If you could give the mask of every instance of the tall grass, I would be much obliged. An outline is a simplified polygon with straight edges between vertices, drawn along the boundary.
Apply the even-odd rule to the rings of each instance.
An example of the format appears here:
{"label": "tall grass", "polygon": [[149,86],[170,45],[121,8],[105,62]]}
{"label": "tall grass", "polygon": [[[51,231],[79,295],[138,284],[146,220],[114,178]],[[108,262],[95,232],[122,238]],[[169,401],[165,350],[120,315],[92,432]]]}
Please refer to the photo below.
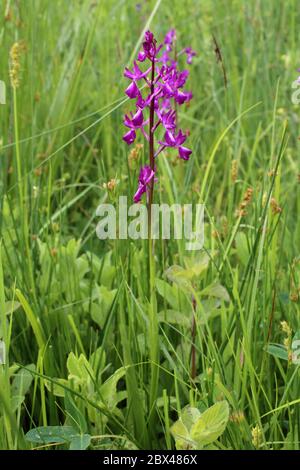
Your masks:
{"label": "tall grass", "polygon": [[[297,76],[299,42],[296,26],[300,18],[296,0],[206,1],[140,1],[74,2],[38,0],[15,2],[0,0],[0,77],[7,85],[7,105],[0,105],[1,229],[0,276],[1,337],[6,345],[6,363],[0,366],[0,449],[20,449],[33,447],[24,434],[38,426],[70,425],[92,436],[90,448],[175,448],[170,427],[187,404],[203,410],[224,398],[230,405],[230,421],[216,446],[231,449],[299,449],[299,365],[270,353],[273,342],[283,345],[285,335],[279,322],[287,321],[294,338],[299,330],[299,297],[300,279],[299,250],[300,230],[297,215],[300,208],[298,135],[300,108],[291,102],[291,85]],[[124,94],[123,68],[132,61],[148,26],[161,38],[172,26],[177,29],[181,43],[191,45],[197,52],[189,83],[195,97],[190,106],[179,113],[180,125],[191,130],[192,158],[185,165],[166,152],[158,162],[160,179],[155,201],[169,203],[206,203],[205,250],[189,254],[180,240],[155,242],[155,295],[149,296],[148,254],[145,242],[129,240],[100,241],[95,234],[97,205],[124,195],[133,198],[138,172],[128,164],[128,148],[122,141],[122,116],[129,106]],[[191,295],[166,272],[174,264],[193,271],[192,292],[198,308],[194,309]],[[10,87],[9,54],[16,41],[23,45],[20,54],[20,82],[18,88]],[[219,41],[228,78],[228,88],[224,86],[222,68],[215,58],[212,34]],[[113,178],[119,180],[114,192],[108,192],[102,185]],[[196,356],[196,379],[191,376],[191,350]],[[243,212],[241,204],[248,188],[254,190]]]}

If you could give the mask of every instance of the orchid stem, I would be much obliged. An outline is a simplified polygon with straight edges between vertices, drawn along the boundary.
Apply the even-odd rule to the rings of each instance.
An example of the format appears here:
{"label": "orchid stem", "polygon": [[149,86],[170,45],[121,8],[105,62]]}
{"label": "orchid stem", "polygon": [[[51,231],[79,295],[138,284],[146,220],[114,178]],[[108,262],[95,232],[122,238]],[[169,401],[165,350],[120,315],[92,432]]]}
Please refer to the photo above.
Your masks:
{"label": "orchid stem", "polygon": [[196,349],[195,345],[196,333],[196,315],[197,303],[195,298],[193,297],[192,301],[193,309],[192,331],[192,335],[191,356],[191,375],[192,383],[194,383],[196,376],[197,372],[196,361]]}
{"label": "orchid stem", "polygon": [[[149,405],[150,411],[150,428],[154,415],[154,409],[157,396],[158,380],[158,368],[157,364],[158,360],[158,326],[155,287],[155,267],[154,246],[152,236],[152,209],[154,186],[154,177],[150,183],[149,187],[148,210],[148,233],[149,255],[149,297],[150,301],[149,306],[150,334],[150,352],[151,372],[150,395],[150,401]],[[154,98],[153,96],[150,107],[149,132],[149,161],[151,169],[154,171],[155,167],[154,142]],[[151,80],[151,96],[154,92],[154,83],[155,63],[153,59],[152,63]]]}

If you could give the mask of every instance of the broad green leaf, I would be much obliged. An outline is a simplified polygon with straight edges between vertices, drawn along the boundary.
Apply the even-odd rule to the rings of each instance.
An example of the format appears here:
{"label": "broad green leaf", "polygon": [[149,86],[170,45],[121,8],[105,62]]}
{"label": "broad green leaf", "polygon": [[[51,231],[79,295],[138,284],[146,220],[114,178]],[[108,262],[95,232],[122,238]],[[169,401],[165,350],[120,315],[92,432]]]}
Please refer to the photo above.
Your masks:
{"label": "broad green leaf", "polygon": [[44,444],[56,442],[61,443],[65,442],[66,443],[71,442],[73,438],[78,436],[78,432],[74,428],[70,426],[45,426],[41,427],[37,427],[27,432],[25,436],[26,440],[30,442]]}
{"label": "broad green leaf", "polygon": [[199,280],[204,273],[205,273],[209,266],[210,260],[210,256],[205,252],[201,252],[197,255],[198,256],[191,259],[187,257],[184,258],[186,269],[190,271],[193,276]]}
{"label": "broad green leaf", "polygon": [[63,385],[67,387],[70,385],[66,379],[58,378],[54,378],[52,379],[56,382],[53,382],[49,380],[44,380],[45,385],[48,391],[54,395],[54,396],[63,397],[65,396],[65,389],[61,386],[59,384]]}
{"label": "broad green leaf", "polygon": [[159,312],[158,314],[158,318],[160,322],[164,322],[170,324],[175,324],[180,325],[186,327],[190,327],[191,325],[191,318],[189,318],[184,314],[175,310],[167,309],[169,310]]}
{"label": "broad green leaf", "polygon": [[275,344],[271,343],[267,345],[265,349],[267,352],[273,356],[287,361],[288,359],[288,354],[287,350],[284,345],[279,344]]}
{"label": "broad green leaf", "polygon": [[168,280],[176,284],[179,288],[184,290],[184,292],[188,292],[188,293],[192,291],[192,279],[193,279],[195,275],[192,269],[185,269],[180,266],[176,265],[174,265],[172,266],[166,270],[165,274]]}
{"label": "broad green leaf", "polygon": [[248,262],[250,254],[249,249],[249,247],[246,234],[243,232],[239,232],[236,234],[235,241],[237,255],[240,260],[244,266],[246,266]]}
{"label": "broad green leaf", "polygon": [[65,424],[69,424],[81,434],[87,431],[87,424],[85,418],[83,414],[78,407],[71,393],[66,391],[65,394],[65,408],[67,415],[67,423]]}
{"label": "broad green leaf", "polygon": [[204,295],[210,297],[215,297],[219,299],[223,300],[227,302],[230,302],[230,298],[226,288],[217,282],[214,282],[201,291],[201,295]]}
{"label": "broad green leaf", "polygon": [[10,404],[10,411],[13,413],[21,406],[25,399],[25,395],[15,395],[11,397]]}
{"label": "broad green leaf", "polygon": [[119,402],[118,397],[117,391],[116,389],[118,381],[125,375],[126,371],[127,370],[123,367],[121,368],[116,370],[112,376],[108,378],[104,384],[100,386],[100,394],[101,400],[105,403],[108,408],[113,409],[117,404]]}
{"label": "broad green leaf", "polygon": [[92,270],[96,277],[102,285],[106,286],[109,290],[111,288],[113,280],[115,276],[115,267],[114,267],[111,259],[112,257],[112,251],[106,253],[102,259],[98,257],[93,253],[87,251],[86,256],[92,266]]}
{"label": "broad green leaf", "polygon": [[194,448],[195,443],[192,441],[188,431],[186,427],[180,418],[180,419],[176,421],[173,425],[170,430],[175,440],[176,448],[178,450],[185,450],[189,448]]}
{"label": "broad green leaf", "polygon": [[101,374],[105,367],[106,359],[106,353],[103,347],[100,346],[100,347],[95,350],[92,354],[89,359],[89,362],[92,368],[95,372],[95,376],[98,376],[98,374]]}
{"label": "broad green leaf", "polygon": [[106,286],[102,285],[103,286],[98,287],[98,303],[92,303],[91,315],[93,320],[103,329],[108,314],[113,304],[116,295],[117,289],[109,290]]}
{"label": "broad green leaf", "polygon": [[190,431],[195,422],[198,420],[201,415],[200,411],[197,408],[193,407],[187,406],[182,410],[181,415],[181,419],[187,429]]}
{"label": "broad green leaf", "polygon": [[21,306],[20,302],[16,301],[8,301],[6,302],[5,303],[5,314],[8,315],[12,314],[14,312]]}
{"label": "broad green leaf", "polygon": [[92,302],[90,306],[90,312],[92,320],[102,329],[104,328],[105,322],[107,317],[104,311],[103,307],[96,302]]}
{"label": "broad green leaf", "polygon": [[88,434],[83,434],[81,435],[80,435],[73,437],[70,443],[69,451],[70,450],[85,450],[90,444],[91,440],[91,436]]}
{"label": "broad green leaf", "polygon": [[156,279],[156,286],[157,290],[161,297],[165,299],[166,301],[173,309],[178,311],[180,306],[179,295],[178,289],[177,286],[172,286],[165,281],[164,281],[160,279]]}
{"label": "broad green leaf", "polygon": [[67,360],[67,368],[69,372],[69,378],[74,379],[74,378],[77,379],[81,378],[82,373],[81,372],[81,367],[79,363],[79,360],[72,351],[70,353]]}
{"label": "broad green leaf", "polygon": [[198,445],[203,446],[213,443],[217,439],[221,436],[225,429],[229,418],[229,406],[227,401],[220,401],[215,404],[211,407],[206,410],[199,418],[192,427],[190,432],[192,440],[194,440]]}
{"label": "broad green leaf", "polygon": [[80,354],[79,358],[76,357],[72,351],[68,357],[67,362],[67,366],[69,373],[68,378],[75,381],[77,383],[82,385],[86,385],[90,380],[93,375],[93,371],[89,363],[83,354]]}
{"label": "broad green leaf", "polygon": [[21,396],[25,395],[28,391],[32,382],[33,378],[33,376],[30,372],[30,370],[35,371],[35,367],[34,363],[26,366],[26,369],[21,368],[14,377],[12,382],[11,389],[11,395],[14,396]]}

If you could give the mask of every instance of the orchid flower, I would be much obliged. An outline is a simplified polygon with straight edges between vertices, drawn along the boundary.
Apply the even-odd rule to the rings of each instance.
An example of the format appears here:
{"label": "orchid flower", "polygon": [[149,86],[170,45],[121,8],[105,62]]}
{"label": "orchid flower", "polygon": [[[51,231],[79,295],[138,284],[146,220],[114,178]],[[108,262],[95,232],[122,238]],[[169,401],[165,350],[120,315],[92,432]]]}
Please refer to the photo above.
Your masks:
{"label": "orchid flower", "polygon": [[[135,100],[135,110],[124,116],[124,125],[129,129],[122,138],[129,146],[136,140],[138,130],[142,133],[149,143],[149,165],[142,166],[140,170],[137,190],[134,196],[134,201],[139,203],[143,194],[147,192],[147,201],[151,205],[153,194],[153,188],[156,180],[155,176],[156,172],[155,159],[165,148],[177,148],[179,159],[188,160],[192,152],[189,148],[182,146],[188,136],[181,129],[177,129],[177,108],[192,99],[192,93],[184,89],[189,73],[187,69],[179,70],[177,56],[171,57],[172,51],[176,52],[175,44],[177,40],[175,30],[171,29],[166,35],[163,44],[158,45],[153,33],[148,30],[145,34],[142,48],[133,64],[133,69],[125,68],[124,76],[131,81],[125,91],[129,99]],[[187,62],[189,65],[196,53],[190,48],[185,48],[178,55],[187,54]],[[164,129],[164,140],[155,139],[156,133],[161,133],[160,128]],[[146,85],[139,88],[137,82],[143,79]],[[138,65],[137,61],[141,63],[149,63],[150,67]],[[147,119],[143,118],[148,113]]]}

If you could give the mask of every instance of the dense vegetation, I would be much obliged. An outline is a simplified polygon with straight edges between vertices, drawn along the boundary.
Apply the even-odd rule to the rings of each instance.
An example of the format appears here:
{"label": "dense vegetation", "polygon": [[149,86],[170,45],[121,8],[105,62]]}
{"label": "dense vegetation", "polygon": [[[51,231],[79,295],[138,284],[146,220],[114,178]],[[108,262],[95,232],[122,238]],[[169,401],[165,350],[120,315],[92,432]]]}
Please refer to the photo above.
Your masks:
{"label": "dense vegetation", "polygon": [[[1,227],[0,288],[0,337],[6,345],[6,362],[0,366],[0,449],[49,448],[152,448],[171,449],[176,447],[236,449],[300,449],[299,368],[296,349],[299,330],[300,261],[299,192],[299,105],[291,100],[299,62],[299,9],[296,0],[222,0],[94,1],[0,0],[0,78],[6,85],[6,104],[0,104]],[[171,204],[205,203],[205,245],[202,251],[187,252],[183,240],[160,240],[155,243],[155,298],[149,299],[148,242],[139,240],[99,240],[96,235],[96,207],[102,202],[115,202],[120,194],[132,199],[136,189],[139,165],[147,160],[147,143],[140,137],[133,151],[123,141],[123,114],[131,109],[124,91],[129,82],[123,77],[124,66],[131,66],[148,27],[161,39],[171,27],[177,28],[178,40],[198,52],[190,69],[189,86],[194,96],[189,106],[180,107],[180,126],[190,131],[189,146],[194,150],[188,163],[181,160],[172,152],[163,151],[158,162],[159,178],[154,200]],[[182,440],[182,427],[197,440]],[[206,425],[209,438],[204,439],[200,427]]]}

